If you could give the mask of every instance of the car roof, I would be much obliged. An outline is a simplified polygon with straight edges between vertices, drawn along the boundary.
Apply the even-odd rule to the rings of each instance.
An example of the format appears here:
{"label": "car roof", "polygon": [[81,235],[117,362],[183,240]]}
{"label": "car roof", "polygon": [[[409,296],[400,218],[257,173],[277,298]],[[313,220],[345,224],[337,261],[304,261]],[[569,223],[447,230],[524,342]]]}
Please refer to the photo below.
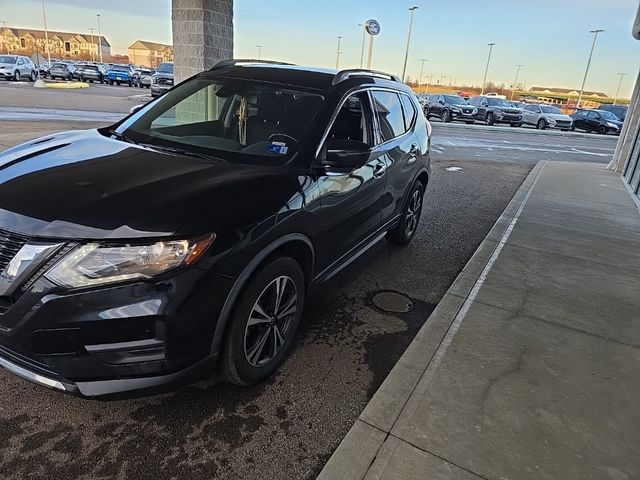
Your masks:
{"label": "car roof", "polygon": [[284,84],[293,85],[316,90],[326,91],[331,90],[338,86],[353,87],[360,85],[369,85],[373,84],[388,87],[408,93],[413,93],[411,89],[393,75],[369,70],[354,69],[340,70],[275,62],[271,62],[252,60],[232,60],[219,63],[202,75],[209,77],[215,77],[219,76]]}

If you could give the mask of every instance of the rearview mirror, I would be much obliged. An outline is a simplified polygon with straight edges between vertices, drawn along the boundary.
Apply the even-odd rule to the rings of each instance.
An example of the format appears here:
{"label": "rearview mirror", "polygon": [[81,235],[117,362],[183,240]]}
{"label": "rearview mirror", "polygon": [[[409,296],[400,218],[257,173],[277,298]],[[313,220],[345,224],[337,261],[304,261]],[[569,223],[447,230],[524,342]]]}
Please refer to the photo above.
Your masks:
{"label": "rearview mirror", "polygon": [[371,147],[367,144],[356,140],[340,139],[332,139],[327,141],[324,157],[321,161],[323,165],[348,170],[352,170],[360,167],[366,164],[371,154]]}

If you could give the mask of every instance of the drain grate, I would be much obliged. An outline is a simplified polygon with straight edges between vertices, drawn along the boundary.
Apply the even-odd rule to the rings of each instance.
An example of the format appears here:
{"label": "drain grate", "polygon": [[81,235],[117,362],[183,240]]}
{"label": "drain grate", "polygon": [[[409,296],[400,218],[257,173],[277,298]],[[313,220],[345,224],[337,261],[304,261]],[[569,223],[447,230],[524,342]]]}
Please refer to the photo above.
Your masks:
{"label": "drain grate", "polygon": [[398,313],[406,313],[412,310],[413,306],[413,303],[411,299],[405,295],[397,292],[389,291],[384,291],[376,293],[372,297],[372,301],[376,307],[387,312]]}

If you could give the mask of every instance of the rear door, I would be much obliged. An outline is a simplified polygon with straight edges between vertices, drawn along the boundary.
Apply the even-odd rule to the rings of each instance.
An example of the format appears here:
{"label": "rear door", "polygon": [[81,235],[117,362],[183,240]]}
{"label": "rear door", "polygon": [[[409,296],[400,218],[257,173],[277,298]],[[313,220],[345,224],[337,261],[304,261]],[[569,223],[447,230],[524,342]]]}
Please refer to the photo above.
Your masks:
{"label": "rear door", "polygon": [[417,119],[417,111],[414,103],[409,96],[401,92],[386,90],[372,90],[371,94],[376,116],[376,127],[378,147],[383,154],[386,162],[386,172],[387,178],[381,213],[382,225],[393,222],[402,211],[405,195],[419,167],[418,159],[422,154],[413,128]]}

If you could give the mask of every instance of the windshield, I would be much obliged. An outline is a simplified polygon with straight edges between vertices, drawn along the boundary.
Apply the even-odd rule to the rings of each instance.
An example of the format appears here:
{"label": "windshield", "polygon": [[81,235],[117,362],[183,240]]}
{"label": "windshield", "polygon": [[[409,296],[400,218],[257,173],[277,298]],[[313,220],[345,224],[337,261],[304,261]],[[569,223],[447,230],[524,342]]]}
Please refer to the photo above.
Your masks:
{"label": "windshield", "polygon": [[468,102],[462,98],[458,96],[452,95],[444,95],[445,101],[446,102],[453,105],[468,105]]}
{"label": "windshield", "polygon": [[313,122],[323,102],[322,95],[293,89],[288,87],[234,79],[210,79],[198,78],[178,86],[122,125],[118,130],[131,141],[152,146],[176,148],[206,155],[220,156],[236,161],[252,161],[247,157],[262,158],[287,158],[298,149],[310,131]]}
{"label": "windshield", "polygon": [[600,110],[599,112],[604,119],[608,120],[619,121],[619,119],[617,116],[610,112],[604,110]]}
{"label": "windshield", "polygon": [[158,73],[164,73],[173,74],[173,64],[171,63],[164,63],[160,64],[157,70]]}
{"label": "windshield", "polygon": [[488,99],[487,97],[488,105],[492,106],[505,107],[513,107],[513,105],[505,100],[504,99],[494,98],[489,97]]}
{"label": "windshield", "polygon": [[16,63],[16,57],[4,56],[0,56],[0,64],[12,64]]}
{"label": "windshield", "polygon": [[540,107],[541,107],[543,113],[558,114],[562,114],[562,113],[557,107],[551,106],[545,106],[541,105]]}
{"label": "windshield", "polygon": [[66,69],[67,67],[67,65],[62,63],[54,63],[52,66],[52,68],[62,68]]}
{"label": "windshield", "polygon": [[115,66],[111,67],[111,70],[116,71],[130,72],[129,71],[129,67],[123,66]]}

